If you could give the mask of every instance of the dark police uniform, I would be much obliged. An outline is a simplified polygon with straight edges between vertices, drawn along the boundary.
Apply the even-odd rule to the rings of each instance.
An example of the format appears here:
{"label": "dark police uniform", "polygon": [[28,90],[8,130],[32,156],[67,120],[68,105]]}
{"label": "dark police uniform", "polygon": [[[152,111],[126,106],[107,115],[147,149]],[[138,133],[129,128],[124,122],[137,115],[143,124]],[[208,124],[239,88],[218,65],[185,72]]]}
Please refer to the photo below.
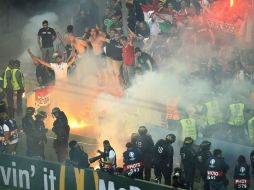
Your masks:
{"label": "dark police uniform", "polygon": [[193,145],[184,145],[180,150],[181,160],[183,165],[184,171],[184,177],[186,185],[188,188],[193,189],[194,178],[195,174],[196,164],[196,153],[192,146]]}
{"label": "dark police uniform", "polygon": [[206,164],[207,168],[207,179],[209,183],[210,190],[225,190],[226,188],[226,172],[228,171],[229,167],[222,158],[218,158],[213,156],[213,157],[208,160]]}
{"label": "dark police uniform", "polygon": [[124,171],[124,175],[128,177],[134,178],[143,179],[143,170],[144,164],[142,161],[140,152],[135,148],[128,148],[123,154],[124,161],[123,159],[124,165],[123,167]]}
{"label": "dark police uniform", "polygon": [[171,185],[171,177],[173,170],[173,159],[174,151],[172,145],[171,145],[164,140],[162,139],[160,139],[155,145],[154,164],[154,172],[157,180],[161,181],[162,174],[163,175],[165,179],[165,184],[167,185]]}
{"label": "dark police uniform", "polygon": [[250,166],[246,163],[240,165],[236,165],[234,172],[234,186],[235,190],[248,190],[250,186]]}
{"label": "dark police uniform", "polygon": [[22,120],[22,127],[24,132],[26,136],[27,149],[26,154],[28,156],[32,156],[31,153],[31,151],[34,145],[33,138],[33,132],[35,129],[35,122],[32,116],[33,115],[26,114],[24,118]]}
{"label": "dark police uniform", "polygon": [[34,137],[38,140],[36,140],[38,155],[43,159],[45,159],[44,148],[44,144],[47,143],[47,136],[46,138],[47,128],[46,130],[45,125],[43,121],[38,118],[36,118],[35,123]]}
{"label": "dark police uniform", "polygon": [[89,167],[88,156],[89,155],[85,152],[84,151],[80,146],[76,146],[78,147],[72,148],[71,148],[70,152],[69,150],[69,155],[71,162],[73,166],[79,168],[84,169]]}
{"label": "dark police uniform", "polygon": [[57,117],[53,124],[53,126],[52,131],[56,134],[57,138],[55,140],[53,145],[55,149],[57,156],[58,161],[60,162],[64,162],[67,157],[67,152],[68,142],[70,127],[69,127],[67,118],[64,112],[60,111],[59,112],[59,117]]}
{"label": "dark police uniform", "polygon": [[151,171],[153,159],[154,149],[154,143],[151,136],[146,134],[147,135],[140,135],[137,137],[136,144],[137,149],[139,150],[141,154],[142,160],[144,163],[144,172],[145,176],[144,179],[148,181],[150,181],[151,175]]}
{"label": "dark police uniform", "polygon": [[250,155],[251,165],[252,171],[252,175],[254,175],[254,150],[253,150]]}
{"label": "dark police uniform", "polygon": [[208,160],[212,157],[212,153],[208,150],[203,150],[201,149],[197,154],[197,168],[199,169],[201,177],[202,177],[204,184],[204,190],[209,190],[209,184],[207,180],[207,171],[206,164],[207,160]]}

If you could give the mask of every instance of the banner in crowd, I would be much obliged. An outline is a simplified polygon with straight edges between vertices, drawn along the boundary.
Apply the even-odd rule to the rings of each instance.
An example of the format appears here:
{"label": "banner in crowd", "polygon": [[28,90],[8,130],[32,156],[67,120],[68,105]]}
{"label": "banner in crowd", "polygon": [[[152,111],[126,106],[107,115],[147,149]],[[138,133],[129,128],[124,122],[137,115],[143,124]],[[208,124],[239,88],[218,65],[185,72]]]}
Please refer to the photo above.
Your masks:
{"label": "banner in crowd", "polygon": [[170,190],[170,188],[165,186],[138,180],[134,180],[126,178],[122,176],[109,175],[109,174],[102,172],[94,171],[89,169],[87,170],[79,169],[67,166],[49,162],[21,157],[6,155],[2,154],[4,155],[0,155],[0,186],[7,186],[12,188],[32,190],[77,190]]}
{"label": "banner in crowd", "polygon": [[35,100],[35,108],[39,108],[43,106],[47,106],[50,105],[51,102],[50,97],[50,87],[48,86],[46,87],[38,88],[34,90]]}
{"label": "banner in crowd", "polygon": [[209,28],[214,29],[214,30],[226,33],[235,34],[235,33],[237,30],[234,24],[227,23],[222,21],[210,18],[208,18],[207,21]]}

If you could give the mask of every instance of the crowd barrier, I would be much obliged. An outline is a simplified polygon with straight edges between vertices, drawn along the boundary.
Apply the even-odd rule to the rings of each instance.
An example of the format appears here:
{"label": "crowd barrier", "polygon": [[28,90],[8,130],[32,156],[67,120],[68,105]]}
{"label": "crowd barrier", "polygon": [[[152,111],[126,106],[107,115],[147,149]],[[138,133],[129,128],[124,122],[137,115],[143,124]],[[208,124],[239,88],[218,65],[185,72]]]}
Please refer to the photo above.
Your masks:
{"label": "crowd barrier", "polygon": [[171,190],[176,189],[165,186],[143,181],[139,180],[135,180],[126,178],[122,176],[110,175],[106,173],[89,169],[85,170],[67,166],[56,163],[44,161],[22,157],[17,156],[13,156],[2,154],[0,157],[0,185],[1,187],[5,186],[11,188],[23,189],[40,190]]}

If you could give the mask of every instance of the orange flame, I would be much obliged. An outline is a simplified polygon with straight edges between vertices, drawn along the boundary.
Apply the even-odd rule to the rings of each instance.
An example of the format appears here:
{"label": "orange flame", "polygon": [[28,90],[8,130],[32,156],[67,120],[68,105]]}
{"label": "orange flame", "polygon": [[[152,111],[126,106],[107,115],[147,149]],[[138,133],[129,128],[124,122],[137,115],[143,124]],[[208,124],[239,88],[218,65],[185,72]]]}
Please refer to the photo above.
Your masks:
{"label": "orange flame", "polygon": [[88,125],[87,124],[86,122],[82,120],[83,121],[78,122],[75,118],[71,117],[69,120],[69,124],[72,129],[75,129],[84,128]]}
{"label": "orange flame", "polygon": [[230,0],[230,7],[233,7],[234,3],[234,0]]}

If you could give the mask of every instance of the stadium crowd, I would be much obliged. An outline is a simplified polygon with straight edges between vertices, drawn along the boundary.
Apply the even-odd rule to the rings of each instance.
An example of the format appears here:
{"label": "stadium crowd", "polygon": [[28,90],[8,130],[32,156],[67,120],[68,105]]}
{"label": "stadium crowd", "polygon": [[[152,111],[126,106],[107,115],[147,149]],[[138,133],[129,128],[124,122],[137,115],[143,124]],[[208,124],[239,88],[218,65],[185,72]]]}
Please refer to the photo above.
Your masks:
{"label": "stadium crowd", "polygon": [[[66,33],[62,35],[50,27],[50,23],[46,19],[42,23],[42,27],[38,32],[38,43],[42,56],[35,56],[28,47],[28,52],[36,66],[36,76],[39,86],[45,86],[53,84],[60,85],[67,81],[69,74],[75,75],[79,68],[80,60],[87,54],[91,54],[95,59],[98,86],[105,86],[108,77],[113,78],[123,90],[130,88],[135,82],[135,77],[150,72],[159,72],[172,69],[177,66],[173,59],[178,59],[177,64],[184,64],[188,69],[188,73],[183,77],[182,82],[187,85],[194,80],[206,81],[213,90],[203,98],[192,102],[192,106],[183,106],[181,102],[183,98],[178,96],[171,97],[166,106],[166,118],[169,131],[178,133],[167,135],[165,139],[160,139],[155,145],[145,126],[139,128],[138,134],[133,134],[130,140],[126,145],[127,150],[123,154],[124,159],[123,170],[124,176],[151,181],[151,170],[153,166],[156,182],[160,183],[163,174],[165,184],[188,189],[193,189],[195,172],[197,168],[203,180],[205,190],[226,189],[228,181],[226,175],[229,167],[223,159],[222,150],[216,149],[210,153],[211,142],[203,141],[197,150],[193,143],[199,138],[212,138],[224,140],[248,146],[254,146],[254,120],[253,75],[254,71],[253,62],[254,49],[251,44],[253,39],[254,29],[250,31],[251,25],[248,20],[253,20],[248,0],[241,4],[241,9],[230,9],[231,4],[210,0],[139,0],[127,0],[124,4],[118,0],[107,0],[103,20],[93,11],[99,7],[91,0],[81,5],[77,15],[73,16],[72,23],[66,27]],[[7,109],[3,101],[0,115],[2,151],[15,155],[18,141],[18,130],[15,119],[15,107],[17,115],[22,116],[22,96],[25,88],[23,74],[20,70],[20,60],[10,60],[1,80],[1,100],[6,100]],[[100,160],[101,169],[112,174],[118,172],[116,165],[116,154],[108,140],[103,141],[104,151],[99,151],[100,155],[94,158],[89,158],[75,140],[68,143],[70,131],[67,116],[57,107],[52,110],[52,114],[55,118],[52,130],[55,134],[54,148],[59,162],[64,163],[68,156],[68,144],[70,148],[68,164],[83,168],[88,168],[90,163]],[[44,123],[47,113],[42,111],[37,111],[32,107],[28,107],[22,122],[22,126],[27,138],[27,156],[45,159],[44,146],[47,141],[47,129]],[[244,156],[240,155],[234,171],[234,183],[235,189],[248,189],[250,185],[250,168]],[[179,144],[183,143],[180,151],[182,167],[173,169],[174,150],[172,145],[175,141]],[[232,95],[224,93],[225,82],[229,85],[239,86],[239,90]],[[254,175],[254,152],[250,152],[250,158],[252,171]],[[55,39],[60,39],[61,45],[54,46]],[[14,96],[18,98],[14,107]],[[246,15],[240,10],[246,9]],[[218,12],[218,6],[223,10]],[[241,86],[248,87],[242,90]],[[226,103],[220,103],[226,99]]]}

